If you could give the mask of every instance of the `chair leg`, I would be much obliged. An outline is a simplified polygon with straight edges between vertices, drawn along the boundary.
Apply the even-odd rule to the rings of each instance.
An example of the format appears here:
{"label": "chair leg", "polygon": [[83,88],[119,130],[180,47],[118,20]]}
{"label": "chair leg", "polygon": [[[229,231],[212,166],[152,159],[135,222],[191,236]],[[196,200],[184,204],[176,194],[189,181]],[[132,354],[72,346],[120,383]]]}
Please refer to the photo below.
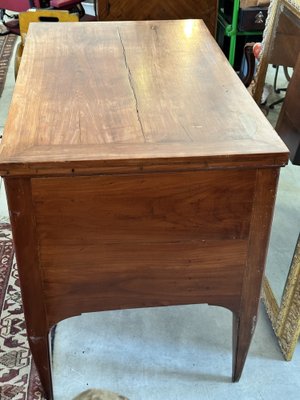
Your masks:
{"label": "chair leg", "polygon": [[[274,109],[275,106],[279,104],[283,103],[284,99],[285,98],[280,98],[280,99],[270,104],[269,107],[270,109]],[[283,90],[282,88],[281,90]]]}
{"label": "chair leg", "polygon": [[274,77],[274,81],[273,85],[275,93],[279,94],[280,93],[280,89],[277,89],[277,82],[279,70],[279,66],[276,66],[275,76]]}

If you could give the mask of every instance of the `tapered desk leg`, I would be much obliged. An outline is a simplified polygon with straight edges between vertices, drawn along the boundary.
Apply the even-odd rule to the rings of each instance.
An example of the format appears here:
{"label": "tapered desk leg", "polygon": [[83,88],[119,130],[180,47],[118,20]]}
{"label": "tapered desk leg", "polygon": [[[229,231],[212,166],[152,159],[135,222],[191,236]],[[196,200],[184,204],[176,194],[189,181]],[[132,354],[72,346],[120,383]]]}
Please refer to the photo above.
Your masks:
{"label": "tapered desk leg", "polygon": [[241,376],[247,355],[255,328],[256,324],[256,316],[255,314],[251,320],[242,316],[240,317],[234,314],[233,315],[233,359],[232,382],[238,382]]}
{"label": "tapered desk leg", "polygon": [[50,355],[50,351],[48,343],[48,334],[43,337],[28,337],[28,339],[32,355],[39,375],[46,399],[51,400],[53,399],[52,384],[51,372]]}
{"label": "tapered desk leg", "polygon": [[5,184],[8,203],[9,207],[18,268],[20,279],[21,291],[28,338],[30,347],[36,366],[47,400],[53,400],[52,390],[51,373],[49,351],[48,333],[49,329],[47,319],[42,283],[41,273],[38,256],[38,248],[36,236],[36,224],[33,211],[30,179],[24,178],[16,178],[12,179],[5,179]]}
{"label": "tapered desk leg", "polygon": [[257,170],[255,196],[253,206],[248,247],[248,254],[246,262],[242,288],[240,305],[237,312],[233,313],[233,368],[232,381],[237,382],[241,375],[249,348],[255,329],[257,321],[257,313],[266,258],[276,192],[278,177],[278,170],[272,169],[266,169],[262,170]]}

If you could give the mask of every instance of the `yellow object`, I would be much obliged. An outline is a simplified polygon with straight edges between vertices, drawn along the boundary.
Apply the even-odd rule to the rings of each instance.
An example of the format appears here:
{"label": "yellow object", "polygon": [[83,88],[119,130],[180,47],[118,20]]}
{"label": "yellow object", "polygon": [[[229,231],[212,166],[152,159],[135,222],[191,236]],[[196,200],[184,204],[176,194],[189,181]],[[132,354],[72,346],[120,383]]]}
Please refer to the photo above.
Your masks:
{"label": "yellow object", "polygon": [[33,9],[19,14],[19,23],[21,39],[21,43],[18,45],[15,58],[15,79],[17,76],[25,43],[26,37],[30,23],[35,22],[46,22],[50,23],[61,22],[78,22],[79,18],[78,14],[74,13],[70,13],[66,10],[58,10],[36,9],[38,10]]}

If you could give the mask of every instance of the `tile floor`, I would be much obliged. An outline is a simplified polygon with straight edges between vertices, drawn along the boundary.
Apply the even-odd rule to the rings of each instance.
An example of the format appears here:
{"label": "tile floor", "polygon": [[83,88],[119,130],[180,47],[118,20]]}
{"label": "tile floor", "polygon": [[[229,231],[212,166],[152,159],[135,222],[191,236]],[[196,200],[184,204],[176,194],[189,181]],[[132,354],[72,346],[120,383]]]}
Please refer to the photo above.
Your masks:
{"label": "tile floor", "polygon": [[[232,384],[230,380],[231,370],[231,316],[229,311],[221,308],[202,305],[131,310],[87,314],[61,322],[58,326],[54,344],[53,373],[55,400],[70,400],[78,393],[88,388],[95,387],[116,391],[134,400],[210,400],[219,399],[260,400],[299,399],[300,387],[300,344],[297,348],[291,362],[284,361],[263,306],[260,307],[260,314],[257,327],[242,377],[239,383]],[[281,205],[277,206],[268,259],[268,269],[274,267],[273,262],[281,258],[275,254],[280,244],[281,254],[284,250],[283,242],[289,242],[289,231],[276,236],[276,230],[289,229],[284,212],[284,204],[288,203],[284,191],[291,193],[293,197],[294,212],[298,210],[298,218],[300,214],[296,199],[294,187],[295,181],[300,182],[299,175],[300,168],[289,166],[281,176],[279,200]],[[3,128],[14,84],[13,69],[11,66],[3,95],[0,99],[0,134]],[[0,218],[7,218],[8,214],[3,182],[0,180]],[[295,232],[299,231],[299,224],[290,212],[289,217]],[[275,281],[285,279],[275,273]],[[292,255],[286,254],[288,259]]]}

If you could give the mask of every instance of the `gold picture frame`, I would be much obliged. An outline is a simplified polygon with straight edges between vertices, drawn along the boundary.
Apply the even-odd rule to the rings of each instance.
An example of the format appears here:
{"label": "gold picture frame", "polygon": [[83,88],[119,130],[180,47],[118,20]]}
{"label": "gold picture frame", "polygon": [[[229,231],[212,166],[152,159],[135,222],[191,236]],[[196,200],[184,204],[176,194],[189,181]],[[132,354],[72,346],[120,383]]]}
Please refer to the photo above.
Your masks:
{"label": "gold picture frame", "polygon": [[[264,278],[263,284],[262,297],[274,331],[278,339],[279,345],[286,360],[291,360],[300,335],[300,234],[299,236],[282,296],[280,305],[278,304],[275,297],[267,277]],[[300,0],[271,0],[262,43],[262,49],[252,87],[252,94],[255,101],[260,105],[268,66],[270,62],[274,44],[274,39],[276,36],[276,31],[280,15],[286,10],[300,20]]]}
{"label": "gold picture frame", "polygon": [[281,304],[278,305],[267,277],[264,278],[262,296],[267,312],[269,316],[275,333],[278,339],[279,345],[286,360],[291,360],[300,335],[300,234],[299,236],[295,251],[283,293]]}

